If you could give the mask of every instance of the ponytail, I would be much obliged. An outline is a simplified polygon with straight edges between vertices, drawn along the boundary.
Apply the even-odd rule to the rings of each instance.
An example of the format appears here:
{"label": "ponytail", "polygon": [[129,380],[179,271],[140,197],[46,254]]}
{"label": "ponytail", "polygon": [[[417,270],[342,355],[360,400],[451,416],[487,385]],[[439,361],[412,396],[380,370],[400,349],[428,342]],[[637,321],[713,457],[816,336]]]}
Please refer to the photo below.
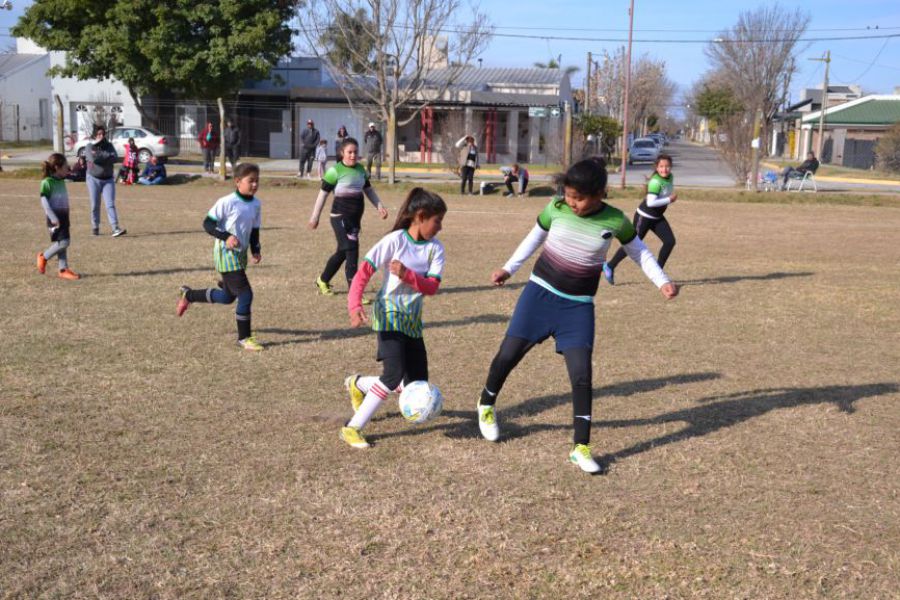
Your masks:
{"label": "ponytail", "polygon": [[416,187],[411,190],[398,211],[398,215],[394,225],[392,231],[409,228],[417,214],[423,213],[426,219],[439,214],[445,214],[447,211],[447,206],[443,199],[438,194],[428,191],[421,187]]}
{"label": "ponytail", "polygon": [[42,162],[42,171],[44,177],[49,177],[55,174],[59,168],[67,163],[66,157],[60,153],[52,153],[48,158],[48,159]]}

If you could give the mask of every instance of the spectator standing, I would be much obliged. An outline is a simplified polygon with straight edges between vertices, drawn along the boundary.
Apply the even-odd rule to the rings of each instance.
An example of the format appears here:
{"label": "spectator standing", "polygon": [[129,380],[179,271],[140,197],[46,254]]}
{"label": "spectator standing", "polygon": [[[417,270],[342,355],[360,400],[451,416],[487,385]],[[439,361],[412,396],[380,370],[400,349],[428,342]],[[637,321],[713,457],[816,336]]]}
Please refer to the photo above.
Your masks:
{"label": "spectator standing", "polygon": [[311,172],[316,150],[319,145],[320,139],[320,132],[316,129],[313,120],[308,120],[306,128],[300,135],[301,147],[300,159],[299,164],[298,177],[308,176],[312,177]]}
{"label": "spectator standing", "polygon": [[459,160],[460,174],[461,178],[460,193],[464,195],[465,191],[466,183],[468,183],[468,193],[473,195],[473,183],[475,170],[479,168],[478,149],[473,135],[467,135],[456,142],[455,146],[460,149]]}
{"label": "spectator standing", "polygon": [[106,128],[102,125],[96,125],[93,132],[92,141],[85,146],[85,155],[87,162],[86,182],[91,205],[92,231],[93,235],[99,235],[100,217],[100,197],[104,200],[109,223],[112,228],[112,237],[118,237],[125,234],[126,230],[119,227],[118,218],[115,203],[115,180],[113,172],[115,163],[118,156],[114,147],[106,138]]}
{"label": "spectator standing", "polygon": [[349,135],[344,125],[341,125],[337,132],[336,137],[334,144],[334,153],[336,161],[340,161],[341,157],[340,154],[340,150],[343,140],[349,137]]}
{"label": "spectator standing", "polygon": [[212,122],[208,122],[199,135],[198,140],[204,156],[204,169],[206,173],[214,173],[214,165],[215,157],[219,147],[219,136],[214,130]]}
{"label": "spectator standing", "polygon": [[369,122],[367,131],[364,135],[364,148],[366,155],[366,167],[367,177],[371,179],[371,175],[373,160],[376,165],[376,178],[381,181],[381,172],[383,141],[381,133],[377,130],[375,122]]}
{"label": "spectator standing", "polygon": [[241,130],[229,119],[223,132],[223,142],[225,147],[226,159],[230,162],[233,173],[239,159],[239,155],[241,139]]}

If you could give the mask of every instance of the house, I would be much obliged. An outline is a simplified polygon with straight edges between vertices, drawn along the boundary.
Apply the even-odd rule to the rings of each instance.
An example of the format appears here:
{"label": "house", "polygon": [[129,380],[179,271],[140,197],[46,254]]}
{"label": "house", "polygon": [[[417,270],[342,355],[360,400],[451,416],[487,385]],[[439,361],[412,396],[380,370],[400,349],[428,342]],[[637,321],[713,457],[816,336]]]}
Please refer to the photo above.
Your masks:
{"label": "house", "polygon": [[[875,147],[879,138],[891,127],[900,121],[900,95],[869,95],[835,106],[825,109],[823,126],[824,142],[821,162],[859,168],[872,168],[875,163]],[[814,111],[802,117],[800,127],[803,153],[817,147],[818,143],[818,130],[821,111]]]}
{"label": "house", "polygon": [[[801,120],[805,115],[821,110],[823,93],[821,88],[804,88],[799,101],[789,106],[782,112],[775,115],[771,135],[770,155],[775,156],[785,156],[792,159],[801,159],[806,153],[801,149],[808,147],[808,139],[800,139],[800,130]],[[833,107],[862,97],[862,91],[859,85],[829,85],[826,97],[827,107]]]}
{"label": "house", "polygon": [[50,66],[49,56],[44,51],[36,51],[23,40],[18,40],[15,53],[0,54],[0,140],[9,141],[33,141],[50,139],[52,130],[51,117],[51,84],[46,74]]}

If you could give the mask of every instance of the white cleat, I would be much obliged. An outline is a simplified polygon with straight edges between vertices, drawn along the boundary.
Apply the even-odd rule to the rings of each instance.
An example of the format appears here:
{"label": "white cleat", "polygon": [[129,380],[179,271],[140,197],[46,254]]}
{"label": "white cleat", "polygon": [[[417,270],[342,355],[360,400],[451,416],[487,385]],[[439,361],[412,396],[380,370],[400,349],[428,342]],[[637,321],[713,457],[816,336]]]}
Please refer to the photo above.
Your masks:
{"label": "white cleat", "polygon": [[585,472],[590,473],[597,473],[601,471],[601,467],[594,459],[591,453],[590,446],[583,444],[577,444],[573,449],[569,455],[570,461],[575,464]]}
{"label": "white cleat", "polygon": [[479,429],[482,436],[487,440],[493,442],[498,441],[500,433],[496,418],[496,413],[494,405],[481,405],[480,402],[477,406]]}

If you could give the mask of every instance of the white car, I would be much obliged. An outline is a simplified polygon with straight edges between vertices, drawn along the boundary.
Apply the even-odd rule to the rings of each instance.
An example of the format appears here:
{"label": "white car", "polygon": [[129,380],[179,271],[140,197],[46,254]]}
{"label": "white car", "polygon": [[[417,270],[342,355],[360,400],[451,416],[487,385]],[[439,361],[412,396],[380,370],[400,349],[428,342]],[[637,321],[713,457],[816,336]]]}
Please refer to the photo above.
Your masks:
{"label": "white car", "polygon": [[[165,135],[153,129],[146,127],[121,126],[113,129],[107,133],[107,137],[114,147],[120,158],[124,156],[124,150],[129,138],[133,138],[138,148],[138,158],[141,163],[147,163],[153,155],[159,158],[169,158],[179,155],[179,139],[175,136]],[[74,145],[73,150],[78,157],[84,156],[86,145],[92,140],[85,136]]]}

